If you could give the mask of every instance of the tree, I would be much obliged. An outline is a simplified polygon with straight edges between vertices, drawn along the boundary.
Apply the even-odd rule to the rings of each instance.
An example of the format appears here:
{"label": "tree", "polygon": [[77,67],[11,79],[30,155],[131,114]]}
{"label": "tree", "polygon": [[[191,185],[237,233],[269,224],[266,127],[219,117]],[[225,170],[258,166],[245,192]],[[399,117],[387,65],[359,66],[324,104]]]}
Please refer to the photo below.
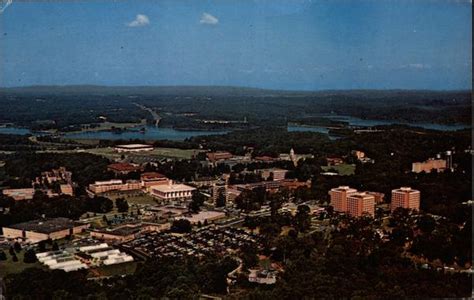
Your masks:
{"label": "tree", "polygon": [[272,219],[275,219],[278,213],[278,210],[282,207],[284,200],[283,195],[279,193],[275,193],[277,194],[272,195],[270,199],[270,203],[271,215]]}
{"label": "tree", "polygon": [[187,233],[191,232],[192,228],[192,226],[189,220],[185,219],[177,219],[179,220],[174,220],[173,222],[170,230],[173,232],[180,233]]}
{"label": "tree", "polygon": [[417,221],[417,225],[420,230],[427,234],[431,234],[436,227],[436,222],[433,217],[432,217],[428,215],[422,215]]}
{"label": "tree", "polygon": [[28,249],[24,254],[24,260],[23,258],[24,263],[33,263],[37,261],[36,255],[34,250],[32,249]]}
{"label": "tree", "polygon": [[59,246],[58,246],[57,242],[54,242],[52,246],[52,250],[54,251],[58,251],[59,250]]}
{"label": "tree", "polygon": [[218,207],[225,207],[226,205],[226,197],[224,193],[225,192],[219,191],[218,197],[217,197],[215,206]]}
{"label": "tree", "polygon": [[252,233],[256,229],[258,225],[258,221],[256,217],[254,217],[246,216],[244,222],[244,226],[245,226],[250,229]]}
{"label": "tree", "polygon": [[310,228],[311,224],[311,219],[309,214],[310,210],[310,208],[306,205],[299,205],[294,219],[294,223],[295,229],[299,231],[300,232],[304,232],[308,230]]}
{"label": "tree", "polygon": [[20,251],[21,253],[22,248],[20,243],[19,242],[15,242],[14,244],[14,248],[15,252],[19,253]]}
{"label": "tree", "polygon": [[193,192],[192,199],[188,206],[189,211],[196,213],[200,211],[200,207],[204,204],[205,200],[205,196],[197,190]]}
{"label": "tree", "polygon": [[18,262],[18,258],[15,253],[14,255],[13,253],[12,260],[14,262]]}
{"label": "tree", "polygon": [[260,225],[259,232],[260,234],[263,238],[263,242],[264,246],[268,249],[271,245],[272,244],[274,239],[280,234],[281,230],[280,226],[278,224],[274,223],[265,223]]}
{"label": "tree", "polygon": [[244,269],[248,269],[253,267],[257,265],[259,260],[257,248],[253,245],[249,244],[245,244],[241,249],[241,253],[240,257],[241,257]]}
{"label": "tree", "polygon": [[13,247],[14,246],[10,246],[9,250],[9,254],[12,256],[16,255],[15,254],[15,251]]}
{"label": "tree", "polygon": [[128,212],[129,208],[129,205],[127,201],[123,198],[117,198],[115,201],[115,205],[119,213],[120,212]]}
{"label": "tree", "polygon": [[4,261],[8,259],[7,258],[6,253],[2,250],[0,250],[0,261]]}

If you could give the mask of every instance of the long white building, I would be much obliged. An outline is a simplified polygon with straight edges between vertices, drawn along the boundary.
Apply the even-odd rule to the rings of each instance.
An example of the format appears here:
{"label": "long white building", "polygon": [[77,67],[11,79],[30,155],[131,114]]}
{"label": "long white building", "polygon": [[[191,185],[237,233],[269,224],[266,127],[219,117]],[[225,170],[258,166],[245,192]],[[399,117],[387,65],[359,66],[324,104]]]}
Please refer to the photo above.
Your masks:
{"label": "long white building", "polygon": [[195,188],[187,185],[181,184],[169,184],[167,185],[161,185],[151,186],[149,189],[152,196],[160,200],[166,201],[166,202],[178,200],[190,200],[194,191],[196,190]]}

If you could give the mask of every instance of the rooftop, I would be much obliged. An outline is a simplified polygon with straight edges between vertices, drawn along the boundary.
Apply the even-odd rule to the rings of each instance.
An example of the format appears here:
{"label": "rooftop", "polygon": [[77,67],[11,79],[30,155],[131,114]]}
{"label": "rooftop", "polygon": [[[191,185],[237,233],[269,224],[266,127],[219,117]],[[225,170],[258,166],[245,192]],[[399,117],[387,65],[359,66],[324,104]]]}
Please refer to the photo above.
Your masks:
{"label": "rooftop", "polygon": [[354,193],[348,196],[348,197],[355,198],[364,199],[371,198],[375,198],[374,195],[369,194],[365,192],[356,192],[358,193]]}
{"label": "rooftop", "polygon": [[191,191],[195,190],[195,188],[184,184],[171,184],[169,185],[157,185],[152,186],[152,189],[155,190],[166,193],[167,192],[174,192],[187,191]]}
{"label": "rooftop", "polygon": [[148,148],[153,147],[152,145],[142,144],[127,144],[123,145],[116,145],[117,148],[131,149]]}
{"label": "rooftop", "polygon": [[113,170],[122,171],[134,171],[140,169],[138,166],[128,163],[114,163],[109,165],[108,164],[108,168]]}
{"label": "rooftop", "polygon": [[52,218],[50,219],[42,219],[36,220],[10,225],[9,228],[12,228],[22,230],[48,234],[53,232],[60,231],[66,229],[72,228],[81,224],[67,218]]}
{"label": "rooftop", "polygon": [[95,181],[94,185],[108,185],[123,184],[123,181],[119,179],[111,179],[113,180],[103,181]]}
{"label": "rooftop", "polygon": [[141,179],[144,180],[157,179],[166,178],[166,176],[160,173],[156,172],[146,172],[141,174]]}
{"label": "rooftop", "polygon": [[114,235],[121,236],[126,236],[137,233],[141,230],[140,229],[138,226],[123,226],[118,228],[110,229],[98,230],[97,232]]}
{"label": "rooftop", "polygon": [[401,188],[393,190],[393,191],[400,192],[408,192],[413,193],[420,192],[417,190],[415,190],[410,187],[401,187]]}

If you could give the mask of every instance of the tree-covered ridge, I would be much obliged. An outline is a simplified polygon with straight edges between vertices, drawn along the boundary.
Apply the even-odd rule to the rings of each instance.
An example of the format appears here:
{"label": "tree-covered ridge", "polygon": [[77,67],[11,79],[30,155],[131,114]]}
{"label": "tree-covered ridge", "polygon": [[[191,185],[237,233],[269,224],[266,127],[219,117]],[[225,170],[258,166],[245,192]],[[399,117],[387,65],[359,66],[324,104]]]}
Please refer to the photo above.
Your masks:
{"label": "tree-covered ridge", "polygon": [[[36,129],[78,130],[77,125],[101,122],[103,117],[112,122],[139,122],[142,118],[152,121],[149,113],[139,108],[135,102],[153,109],[160,114],[163,126],[191,129],[213,129],[218,128],[216,124],[204,124],[203,120],[247,121],[251,126],[266,126],[271,125],[286,126],[287,122],[301,121],[305,117],[314,117],[320,115],[348,115],[365,119],[375,119],[450,124],[457,123],[470,124],[471,110],[470,91],[455,91],[441,92],[433,91],[373,90],[302,92],[294,91],[271,91],[255,89],[224,87],[88,87],[37,87],[4,89],[0,90],[0,123],[12,123]],[[242,127],[237,124],[231,125],[218,125],[222,128]]]}

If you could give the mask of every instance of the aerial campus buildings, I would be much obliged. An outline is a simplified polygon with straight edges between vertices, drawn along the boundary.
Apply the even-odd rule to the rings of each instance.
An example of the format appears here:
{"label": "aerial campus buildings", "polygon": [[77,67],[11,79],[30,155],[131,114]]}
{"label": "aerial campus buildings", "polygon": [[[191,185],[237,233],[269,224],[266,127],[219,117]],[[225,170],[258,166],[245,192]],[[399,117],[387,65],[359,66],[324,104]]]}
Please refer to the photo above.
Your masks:
{"label": "aerial campus buildings", "polygon": [[78,222],[65,218],[45,218],[16,224],[3,227],[3,233],[4,237],[14,239],[21,239],[28,240],[34,243],[37,242],[50,239],[54,240],[64,238],[71,235],[79,233],[90,227],[90,224]]}
{"label": "aerial campus buildings", "polygon": [[191,200],[193,193],[196,189],[196,188],[183,184],[168,184],[162,184],[149,187],[150,195],[160,200],[167,202],[179,200]]}
{"label": "aerial campus buildings", "polygon": [[36,256],[39,262],[51,269],[55,270],[56,269],[68,272],[83,269],[87,269],[90,267],[96,267],[104,265],[111,265],[134,261],[133,257],[117,249],[111,247],[106,243],[84,246],[74,248],[70,248],[62,250],[37,253]]}
{"label": "aerial campus buildings", "polygon": [[[340,186],[329,191],[330,203],[336,212],[346,213],[352,216],[357,217],[365,215],[375,216],[375,206],[383,197],[381,193],[371,192],[359,192],[355,189],[345,186]],[[408,209],[419,210],[420,204],[420,192],[409,187],[400,187],[402,188],[392,190],[391,204],[390,207],[392,212],[399,207]]]}
{"label": "aerial campus buildings", "polygon": [[420,191],[412,189],[409,187],[400,187],[402,188],[392,190],[391,212],[392,211],[399,207],[416,210],[419,210],[420,206]]}
{"label": "aerial campus buildings", "polygon": [[340,186],[340,187],[331,189],[329,193],[331,200],[331,204],[335,211],[347,213],[352,216],[356,217],[360,217],[367,214],[373,217],[375,216],[375,197],[367,192],[359,192],[355,189],[351,188],[347,186]]}

